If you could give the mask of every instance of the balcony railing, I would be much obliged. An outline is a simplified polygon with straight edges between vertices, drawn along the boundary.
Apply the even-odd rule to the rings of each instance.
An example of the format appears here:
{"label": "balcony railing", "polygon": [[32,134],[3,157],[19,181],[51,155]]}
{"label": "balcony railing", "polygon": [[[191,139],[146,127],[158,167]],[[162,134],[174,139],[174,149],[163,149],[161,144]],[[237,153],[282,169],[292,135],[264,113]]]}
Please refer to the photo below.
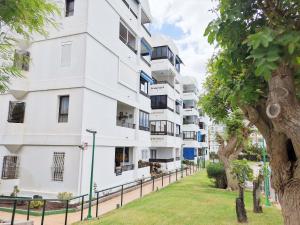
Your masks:
{"label": "balcony railing", "polygon": [[180,161],[181,159],[181,157],[176,157],[176,161]]}
{"label": "balcony railing", "polygon": [[134,164],[126,164],[128,165],[124,165],[117,167],[115,167],[115,171],[116,175],[121,175],[123,171],[124,172],[127,171],[134,170]]}
{"label": "balcony railing", "polygon": [[155,158],[151,158],[150,157],[149,162],[153,162],[164,163],[173,162],[174,160],[174,158],[170,158],[166,159],[157,158],[153,159]]}
{"label": "balcony railing", "polygon": [[151,131],[151,135],[165,135],[174,136],[174,132],[162,131]]}
{"label": "balcony railing", "polygon": [[135,129],[136,125],[125,121],[125,122],[121,120],[118,120],[117,118],[117,126],[125,127],[128,128]]}
{"label": "balcony railing", "polygon": [[191,131],[192,132],[186,131],[188,132],[183,132],[183,139],[186,140],[197,140],[197,137],[195,132]]}

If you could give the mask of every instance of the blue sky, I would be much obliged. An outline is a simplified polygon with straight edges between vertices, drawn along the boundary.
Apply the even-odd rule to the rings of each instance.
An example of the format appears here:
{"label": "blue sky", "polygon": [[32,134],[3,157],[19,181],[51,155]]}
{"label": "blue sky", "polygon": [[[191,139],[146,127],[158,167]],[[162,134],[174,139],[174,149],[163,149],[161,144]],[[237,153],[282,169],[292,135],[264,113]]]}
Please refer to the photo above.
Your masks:
{"label": "blue sky", "polygon": [[152,28],[151,29],[153,34],[162,34],[173,39],[177,45],[179,50],[179,54],[185,65],[182,69],[182,75],[187,75],[196,77],[200,87],[204,80],[206,75],[206,65],[209,59],[212,55],[214,51],[214,47],[209,45],[203,34],[207,25],[216,16],[209,11],[215,7],[216,1],[208,0],[149,0],[150,7],[153,18]]}

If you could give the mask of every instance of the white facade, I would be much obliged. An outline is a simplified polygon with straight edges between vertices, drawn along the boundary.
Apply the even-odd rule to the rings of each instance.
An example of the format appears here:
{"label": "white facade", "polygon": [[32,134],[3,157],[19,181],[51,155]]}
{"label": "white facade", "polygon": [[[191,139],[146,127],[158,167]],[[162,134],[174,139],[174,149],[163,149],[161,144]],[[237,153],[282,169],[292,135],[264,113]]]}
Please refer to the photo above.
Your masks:
{"label": "white facade", "polygon": [[149,94],[151,98],[151,106],[152,110],[150,116],[151,142],[150,162],[157,162],[161,164],[161,170],[164,172],[181,168],[181,158],[182,140],[181,136],[182,122],[182,115],[180,75],[180,67],[181,61],[178,55],[178,50],[174,43],[170,40],[161,36],[157,36],[152,39],[153,48],[151,69],[152,71],[152,76],[155,82],[150,87]]}
{"label": "white facade", "polygon": [[225,131],[225,126],[221,124],[217,124],[213,122],[212,121],[209,125],[208,134],[208,141],[210,152],[214,152],[217,153],[219,148],[219,143],[217,141],[216,136],[217,134],[224,135]]}
{"label": "white facade", "polygon": [[[74,11],[68,17],[64,17],[65,1],[60,1],[63,11],[63,18],[56,18],[61,25],[58,30],[50,28],[48,37],[35,37],[31,44],[22,49],[30,52],[31,61],[28,72],[24,72],[25,79],[12,80],[10,92],[0,95],[0,165],[1,178],[0,183],[0,194],[11,194],[14,185],[18,185],[21,191],[20,195],[31,195],[36,192],[46,196],[56,197],[57,193],[65,191],[78,195],[88,192],[92,146],[92,135],[85,131],[90,129],[97,130],[95,155],[94,181],[99,189],[116,185],[150,175],[150,167],[138,168],[138,160],[148,160],[149,155],[150,139],[150,132],[141,129],[140,110],[147,114],[151,112],[150,99],[140,93],[140,82],[141,70],[151,78],[151,70],[148,64],[141,58],[142,40],[151,44],[151,37],[141,24],[150,22],[151,17],[147,1],[127,0],[128,5],[118,0],[75,0]],[[11,103],[20,102],[25,103],[25,113],[23,122],[8,122],[8,114],[16,115],[13,110],[9,112]],[[60,103],[63,96],[68,96],[68,106],[67,115],[62,112]],[[122,162],[116,159],[117,150],[123,158]],[[87,150],[81,150],[82,143],[88,143]],[[121,35],[121,25],[126,28]],[[17,156],[17,163],[13,158],[8,156]],[[124,36],[126,40],[121,41],[120,36]],[[19,172],[17,176],[11,167]],[[124,148],[122,155],[120,148]],[[66,121],[63,116],[67,117]]]}
{"label": "white facade", "polygon": [[183,93],[182,95],[183,103],[183,153],[184,159],[188,160],[192,160],[196,163],[199,158],[203,159],[208,160],[209,156],[207,134],[208,136],[207,127],[207,122],[206,118],[201,111],[198,105],[199,97],[198,83],[194,77],[188,76],[182,76],[182,85]]}

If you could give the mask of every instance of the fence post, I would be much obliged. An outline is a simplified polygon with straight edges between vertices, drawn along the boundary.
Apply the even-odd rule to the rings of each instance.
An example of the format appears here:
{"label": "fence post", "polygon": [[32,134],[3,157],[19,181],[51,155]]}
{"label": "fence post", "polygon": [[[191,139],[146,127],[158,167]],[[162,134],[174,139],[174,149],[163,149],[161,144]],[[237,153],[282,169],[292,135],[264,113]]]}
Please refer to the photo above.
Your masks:
{"label": "fence post", "polygon": [[176,168],[176,182],[177,180],[177,172],[178,172]]}
{"label": "fence post", "polygon": [[163,172],[162,175],[162,188],[164,185],[163,176]]}
{"label": "fence post", "polygon": [[189,175],[191,175],[191,162],[189,166],[190,171]]}
{"label": "fence post", "polygon": [[143,180],[141,178],[140,187],[140,198],[141,198],[143,194],[143,189],[142,191],[143,187]]}
{"label": "fence post", "polygon": [[29,221],[30,217],[29,219],[30,215],[30,205],[31,201],[29,199],[28,203],[27,214],[27,221]]}
{"label": "fence post", "polygon": [[183,172],[184,174],[183,170],[183,167],[181,167],[181,178],[183,178]]}
{"label": "fence post", "polygon": [[16,210],[17,200],[14,200],[13,207],[13,209],[11,221],[11,225],[15,224],[14,223],[15,214]]}
{"label": "fence post", "polygon": [[97,196],[96,205],[96,217],[98,217],[98,210],[99,206],[98,208],[99,202],[99,192],[97,192]]}
{"label": "fence post", "polygon": [[81,198],[81,222],[83,219],[83,211],[84,201],[84,196],[85,198],[84,194]]}
{"label": "fence post", "polygon": [[66,200],[66,206],[65,219],[65,225],[67,225],[68,212],[69,204],[69,200]]}
{"label": "fence post", "polygon": [[171,172],[169,172],[169,185],[171,182]]}
{"label": "fence post", "polygon": [[42,213],[41,225],[45,224],[44,223],[45,212],[46,204],[46,200],[44,200],[43,208]]}
{"label": "fence post", "polygon": [[121,189],[121,208],[123,204],[123,196],[124,186],[122,184]]}
{"label": "fence post", "polygon": [[155,177],[153,175],[152,180],[152,191],[154,191],[154,189]]}

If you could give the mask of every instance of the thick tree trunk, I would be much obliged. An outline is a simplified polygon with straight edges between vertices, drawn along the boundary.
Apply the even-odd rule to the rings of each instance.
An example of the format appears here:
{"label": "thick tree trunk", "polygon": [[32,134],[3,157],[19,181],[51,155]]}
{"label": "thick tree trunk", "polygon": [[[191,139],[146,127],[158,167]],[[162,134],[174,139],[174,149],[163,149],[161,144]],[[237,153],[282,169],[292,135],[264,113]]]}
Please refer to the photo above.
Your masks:
{"label": "thick tree trunk", "polygon": [[241,150],[239,149],[237,150],[238,139],[235,135],[228,140],[227,145],[225,145],[225,141],[219,137],[218,136],[220,145],[218,152],[219,160],[223,163],[226,175],[227,181],[227,188],[231,190],[238,190],[238,184],[231,173],[231,161],[237,158],[237,156]]}
{"label": "thick tree trunk", "polygon": [[256,213],[260,213],[264,212],[262,210],[260,197],[261,195],[261,187],[262,179],[260,174],[257,179],[253,181],[253,212]]}
{"label": "thick tree trunk", "polygon": [[[300,180],[299,176],[300,172],[300,168],[298,159],[298,155],[294,146],[294,143],[288,135],[283,132],[278,132],[274,123],[267,115],[267,103],[263,103],[255,107],[243,107],[243,111],[248,118],[258,129],[264,137],[266,141],[268,154],[270,158],[270,165],[272,170],[271,177],[271,184],[272,186],[278,194],[278,198],[282,208],[282,214],[284,219],[285,225],[299,225],[300,217]],[[295,120],[299,120],[300,116],[298,119],[294,118]]]}
{"label": "thick tree trunk", "polygon": [[236,198],[236,209],[237,219],[239,223],[246,223],[248,222],[247,215],[244,202],[244,191],[243,187],[239,186],[239,196],[240,197]]}

